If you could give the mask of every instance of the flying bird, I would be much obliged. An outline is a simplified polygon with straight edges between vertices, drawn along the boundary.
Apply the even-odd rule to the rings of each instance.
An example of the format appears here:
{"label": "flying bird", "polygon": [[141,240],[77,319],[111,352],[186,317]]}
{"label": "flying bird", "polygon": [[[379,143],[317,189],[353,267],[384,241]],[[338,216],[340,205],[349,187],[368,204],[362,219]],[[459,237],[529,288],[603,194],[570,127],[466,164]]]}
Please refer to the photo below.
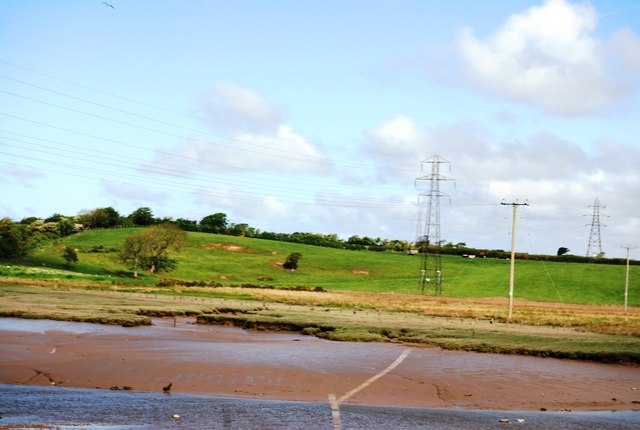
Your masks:
{"label": "flying bird", "polygon": [[115,8],[112,4],[105,2],[101,2],[107,7],[111,7],[109,8],[115,9]]}

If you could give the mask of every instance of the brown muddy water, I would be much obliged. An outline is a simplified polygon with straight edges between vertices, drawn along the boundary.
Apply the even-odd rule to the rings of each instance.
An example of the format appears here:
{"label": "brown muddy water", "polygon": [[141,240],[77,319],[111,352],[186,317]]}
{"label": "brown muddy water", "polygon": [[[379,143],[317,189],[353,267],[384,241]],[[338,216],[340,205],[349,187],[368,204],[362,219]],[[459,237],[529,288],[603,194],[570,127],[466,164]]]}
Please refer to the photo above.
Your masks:
{"label": "brown muddy water", "polygon": [[[89,429],[297,429],[311,430],[384,429],[636,429],[640,428],[640,411],[626,410],[608,411],[598,402],[598,411],[548,409],[543,412],[527,398],[537,399],[543,387],[549,397],[553,385],[560,400],[580,399],[590,401],[615,395],[619,403],[640,384],[640,369],[565,361],[444,351],[433,348],[407,348],[401,345],[332,342],[295,334],[247,332],[236,328],[211,326],[199,327],[184,321],[158,320],[150,327],[129,328],[41,320],[21,320],[0,318],[0,375],[17,375],[13,380],[3,376],[0,393],[0,429],[24,428]],[[133,385],[133,390],[96,389],[93,385],[101,378],[120,378],[116,385]],[[327,399],[327,393],[349,393],[351,397],[340,404],[338,417]],[[56,387],[30,374],[45,370],[58,377]],[[164,393],[154,385],[164,383],[170,378],[181,392]],[[14,373],[23,364],[25,374]],[[386,367],[396,359],[398,367]]]}

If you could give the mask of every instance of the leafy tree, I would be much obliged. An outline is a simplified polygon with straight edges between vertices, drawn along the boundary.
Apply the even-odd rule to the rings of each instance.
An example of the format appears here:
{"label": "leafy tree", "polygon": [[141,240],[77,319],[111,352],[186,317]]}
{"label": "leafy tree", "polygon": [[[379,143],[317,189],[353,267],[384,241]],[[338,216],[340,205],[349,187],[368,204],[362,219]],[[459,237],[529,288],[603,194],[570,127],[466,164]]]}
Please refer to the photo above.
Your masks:
{"label": "leafy tree", "polygon": [[227,218],[226,214],[222,213],[218,213],[206,216],[200,221],[201,231],[206,232],[220,234],[224,233],[227,226]]}
{"label": "leafy tree", "polygon": [[0,221],[0,258],[13,258],[26,255],[31,243],[31,233],[26,225],[14,223],[10,218],[2,218]]}
{"label": "leafy tree", "polygon": [[199,229],[197,221],[181,218],[179,218],[175,220],[175,224],[182,229],[186,231],[199,231]]}
{"label": "leafy tree", "polygon": [[110,206],[105,208],[98,208],[78,216],[79,221],[86,226],[92,228],[110,228],[118,226],[121,222],[121,218],[118,212]]}
{"label": "leafy tree", "polygon": [[289,254],[286,259],[284,265],[283,263],[283,268],[291,270],[296,270],[298,266],[297,265],[299,260],[302,256],[302,254],[298,252],[294,252],[290,254]]}
{"label": "leafy tree", "polygon": [[230,224],[228,229],[230,234],[235,236],[239,236],[243,237],[250,236],[250,228],[248,224],[244,223],[239,223],[241,224]]}
{"label": "leafy tree", "polygon": [[54,236],[59,234],[58,222],[45,222],[44,220],[38,219],[30,224],[29,227],[33,232],[41,233],[49,237]]}
{"label": "leafy tree", "polygon": [[171,269],[172,267],[171,260],[168,259],[167,254],[169,249],[178,250],[186,244],[186,233],[177,226],[170,224],[162,224],[148,228],[141,233],[145,235],[147,240],[146,251],[146,264],[149,270],[153,273],[158,270]]}
{"label": "leafy tree", "polygon": [[159,271],[172,269],[176,263],[168,257],[168,253],[169,249],[178,250],[186,243],[186,232],[182,230],[177,226],[172,224],[161,224],[152,226],[142,231],[129,237],[126,241],[120,256],[121,260],[132,265],[134,272],[134,277],[137,277],[137,272],[138,268],[143,268],[148,270],[152,273]]}
{"label": "leafy tree", "polygon": [[290,234],[288,238],[283,240],[296,243],[301,243],[318,246],[338,248],[343,248],[343,243],[336,234],[323,234],[304,232],[295,232]]}
{"label": "leafy tree", "polygon": [[557,252],[557,256],[561,256],[567,254],[570,250],[568,248],[564,247],[560,247]]}
{"label": "leafy tree", "polygon": [[74,231],[74,223],[68,218],[62,218],[57,222],[58,232],[60,236],[61,237],[65,237],[71,235]]}
{"label": "leafy tree", "polygon": [[173,218],[169,216],[164,216],[166,217],[159,218],[155,218],[154,221],[155,224],[174,224],[175,222]]}
{"label": "leafy tree", "polygon": [[365,247],[371,246],[375,245],[375,241],[367,236],[361,237],[354,235],[355,236],[351,236],[348,240],[347,243],[354,245],[359,245]]}
{"label": "leafy tree", "polygon": [[131,265],[133,272],[133,277],[137,279],[138,277],[138,268],[140,267],[145,256],[145,253],[147,238],[141,233],[130,235],[125,241],[125,243],[120,255],[120,259],[126,263]]}
{"label": "leafy tree", "polygon": [[66,262],[66,266],[69,267],[74,263],[76,263],[79,261],[76,250],[70,246],[66,246],[64,250],[62,256]]}
{"label": "leafy tree", "polygon": [[32,223],[37,220],[39,218],[31,216],[33,217],[29,217],[23,218],[20,222],[20,224],[23,224],[28,225]]}
{"label": "leafy tree", "polygon": [[154,224],[154,216],[152,210],[148,207],[141,207],[132,212],[129,216],[129,218],[134,225],[141,226],[148,226]]}
{"label": "leafy tree", "polygon": [[53,215],[49,217],[44,220],[46,222],[58,222],[64,218],[66,218],[62,215],[57,213],[54,213]]}
{"label": "leafy tree", "polygon": [[405,253],[409,250],[410,246],[409,242],[405,240],[393,240],[386,244],[387,248],[397,252],[401,252]]}

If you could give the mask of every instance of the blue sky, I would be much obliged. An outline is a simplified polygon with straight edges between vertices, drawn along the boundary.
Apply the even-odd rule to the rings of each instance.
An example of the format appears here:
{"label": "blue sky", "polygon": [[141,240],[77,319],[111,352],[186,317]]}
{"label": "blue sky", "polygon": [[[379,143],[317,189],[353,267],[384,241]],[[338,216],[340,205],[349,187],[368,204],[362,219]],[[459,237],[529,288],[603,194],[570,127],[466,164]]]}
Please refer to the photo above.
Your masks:
{"label": "blue sky", "polygon": [[625,256],[624,244],[640,245],[640,5],[635,1],[421,1],[399,0],[337,1],[108,1],[62,1],[4,0],[0,28],[0,216],[19,220],[26,216],[74,215],[93,208],[111,206],[125,216],[140,207],[151,207],[155,215],[198,220],[211,213],[226,212],[230,221],[276,232],[304,231],[414,240],[419,230],[418,194],[426,192],[428,183],[415,179],[432,173],[426,160],[436,154],[451,163],[441,165],[441,174],[456,180],[441,182],[441,239],[483,248],[510,249],[511,209],[500,202],[529,202],[518,210],[517,250],[552,255],[563,245],[579,256],[587,253],[594,200],[601,201],[601,244],[606,256]]}

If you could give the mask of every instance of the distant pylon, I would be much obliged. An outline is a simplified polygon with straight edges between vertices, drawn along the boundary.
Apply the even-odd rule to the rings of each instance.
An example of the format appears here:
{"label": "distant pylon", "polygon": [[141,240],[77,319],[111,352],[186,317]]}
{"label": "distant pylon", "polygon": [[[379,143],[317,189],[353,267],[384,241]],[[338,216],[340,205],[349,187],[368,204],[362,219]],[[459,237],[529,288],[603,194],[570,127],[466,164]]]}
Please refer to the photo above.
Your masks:
{"label": "distant pylon", "polygon": [[[599,199],[595,197],[594,204],[587,207],[593,207],[592,221],[590,225],[590,233],[588,246],[586,255],[587,257],[594,256],[602,256],[601,231],[601,227],[603,226],[600,221],[601,214],[600,209],[606,206],[601,205]],[[597,249],[597,252],[593,251]]]}
{"label": "distant pylon", "polygon": [[440,295],[442,291],[442,276],[440,252],[441,248],[440,229],[440,197],[447,195],[440,192],[440,182],[453,179],[440,175],[440,164],[446,163],[450,165],[449,161],[435,155],[421,163],[421,167],[424,171],[424,163],[431,164],[431,174],[416,178],[416,181],[429,181],[429,191],[418,195],[419,215],[418,227],[416,243],[421,254],[420,279],[419,290],[424,295],[427,284],[433,284],[435,288],[435,294]]}

